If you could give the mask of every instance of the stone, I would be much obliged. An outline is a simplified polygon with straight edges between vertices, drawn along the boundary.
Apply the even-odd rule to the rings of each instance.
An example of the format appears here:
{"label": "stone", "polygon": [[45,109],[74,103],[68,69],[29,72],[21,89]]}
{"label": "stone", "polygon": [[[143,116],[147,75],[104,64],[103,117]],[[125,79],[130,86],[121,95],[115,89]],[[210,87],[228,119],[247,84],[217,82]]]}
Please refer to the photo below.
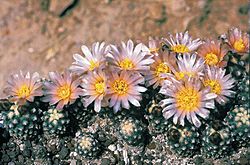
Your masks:
{"label": "stone", "polygon": [[23,156],[28,157],[30,158],[31,156],[31,150],[26,148],[25,149],[23,152]]}
{"label": "stone", "polygon": [[8,155],[7,154],[3,154],[2,159],[2,161],[6,163],[10,161],[10,159]]}
{"label": "stone", "polygon": [[18,160],[20,163],[24,163],[24,159],[23,155],[18,155]]}
{"label": "stone", "polygon": [[12,159],[16,157],[17,154],[18,156],[18,154],[15,150],[13,151],[8,152],[9,157]]}
{"label": "stone", "polygon": [[101,165],[110,165],[111,163],[111,162],[108,158],[104,158],[100,161],[102,162]]}
{"label": "stone", "polygon": [[62,148],[58,154],[59,154],[59,158],[61,159],[65,159],[69,154],[69,149],[65,147],[62,147]]}
{"label": "stone", "polygon": [[156,147],[156,146],[155,142],[151,142],[147,147],[150,149],[155,149]]}

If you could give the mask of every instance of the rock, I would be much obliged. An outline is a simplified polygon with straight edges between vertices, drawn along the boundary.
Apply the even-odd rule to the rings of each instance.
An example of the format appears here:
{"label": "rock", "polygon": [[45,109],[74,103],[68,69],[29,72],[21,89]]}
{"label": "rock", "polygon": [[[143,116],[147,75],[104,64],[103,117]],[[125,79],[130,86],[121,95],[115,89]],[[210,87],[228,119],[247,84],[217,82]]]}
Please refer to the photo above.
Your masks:
{"label": "rock", "polygon": [[59,165],[60,164],[60,160],[56,158],[53,160],[53,164],[55,165]]}
{"label": "rock", "polygon": [[17,145],[13,142],[11,142],[7,144],[8,146],[8,148],[15,148],[16,146]]}
{"label": "rock", "polygon": [[23,156],[30,158],[31,156],[31,151],[32,150],[25,148],[23,152]]}
{"label": "rock", "polygon": [[100,161],[102,162],[101,165],[110,165],[111,161],[107,158],[104,158]]}
{"label": "rock", "polygon": [[108,145],[108,149],[113,152],[116,150],[116,146],[113,144],[109,146]]}
{"label": "rock", "polygon": [[193,161],[194,161],[195,165],[199,165],[203,163],[204,161],[204,160],[202,156],[196,156]]}
{"label": "rock", "polygon": [[8,163],[10,160],[9,156],[7,154],[3,154],[2,159],[3,162]]}
{"label": "rock", "polygon": [[18,154],[15,150],[13,151],[8,152],[9,157],[13,160]]}
{"label": "rock", "polygon": [[59,154],[59,158],[61,159],[65,159],[69,154],[69,149],[65,147],[62,147],[62,148],[58,154]]}
{"label": "rock", "polygon": [[18,161],[23,164],[24,163],[24,159],[23,155],[18,155]]}
{"label": "rock", "polygon": [[156,147],[156,146],[155,142],[151,142],[147,147],[149,148],[147,149],[155,149]]}
{"label": "rock", "polygon": [[24,143],[26,148],[31,148],[32,146],[31,142],[29,141],[25,141]]}
{"label": "rock", "polygon": [[118,165],[125,165],[125,162],[122,160],[118,162]]}

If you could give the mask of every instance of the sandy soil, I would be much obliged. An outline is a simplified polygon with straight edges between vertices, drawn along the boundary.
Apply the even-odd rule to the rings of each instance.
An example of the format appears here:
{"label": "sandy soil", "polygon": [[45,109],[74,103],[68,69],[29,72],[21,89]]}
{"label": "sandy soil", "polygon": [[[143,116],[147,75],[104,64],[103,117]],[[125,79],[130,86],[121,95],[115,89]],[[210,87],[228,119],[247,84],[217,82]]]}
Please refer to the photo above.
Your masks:
{"label": "sandy soil", "polygon": [[8,76],[21,70],[34,72],[38,71],[42,76],[46,76],[48,71],[62,71],[72,63],[72,54],[76,53],[80,53],[80,46],[83,44],[91,45],[94,41],[105,41],[109,43],[124,41],[130,38],[138,40],[146,41],[149,36],[166,36],[167,32],[180,32],[188,29],[194,37],[204,37],[215,38],[219,35],[227,31],[227,29],[234,26],[239,27],[243,30],[247,30],[248,26],[248,22],[247,8],[248,0],[85,0],[81,0],[65,15],[60,17],[64,9],[71,4],[73,0],[0,0],[0,89],[2,90],[5,82]]}

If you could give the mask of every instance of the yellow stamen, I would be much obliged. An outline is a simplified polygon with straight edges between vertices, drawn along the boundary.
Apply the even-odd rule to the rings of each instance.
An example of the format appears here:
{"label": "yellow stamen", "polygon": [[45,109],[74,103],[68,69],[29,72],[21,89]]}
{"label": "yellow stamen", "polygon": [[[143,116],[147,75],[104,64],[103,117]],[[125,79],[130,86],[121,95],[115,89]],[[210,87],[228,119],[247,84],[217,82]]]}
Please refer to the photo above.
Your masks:
{"label": "yellow stamen", "polygon": [[212,92],[216,94],[220,94],[221,92],[221,87],[220,83],[216,80],[206,80],[205,79],[204,84],[206,87],[209,86],[211,88]]}
{"label": "yellow stamen", "polygon": [[126,122],[122,124],[121,128],[123,133],[128,134],[126,135],[131,135],[133,133],[134,129],[134,124],[128,121],[124,121]]}
{"label": "yellow stamen", "polygon": [[193,89],[195,88],[187,87],[182,89],[176,93],[176,101],[178,109],[189,112],[195,110],[195,108],[198,108],[200,103],[200,95],[197,90]]}
{"label": "yellow stamen", "polygon": [[205,58],[205,63],[208,65],[216,65],[219,61],[219,59],[217,55],[213,53],[209,53],[207,54],[206,54],[204,58]]}
{"label": "yellow stamen", "polygon": [[170,71],[169,67],[164,63],[160,63],[156,68],[155,73],[158,78],[159,76],[160,78],[161,74],[165,73],[169,73]]}
{"label": "yellow stamen", "polygon": [[99,63],[92,60],[91,62],[90,60],[90,65],[89,70],[92,71],[96,68],[99,67]]}
{"label": "yellow stamen", "polygon": [[126,58],[127,59],[122,60],[119,64],[122,69],[126,69],[125,70],[134,68],[134,64],[133,63],[130,59]]}
{"label": "yellow stamen", "polygon": [[185,45],[181,44],[177,45],[173,46],[172,45],[171,50],[177,53],[186,53],[190,52],[189,48]]}
{"label": "yellow stamen", "polygon": [[103,94],[105,90],[105,84],[102,80],[101,82],[97,82],[95,85],[95,89],[98,94]]}
{"label": "yellow stamen", "polygon": [[90,149],[91,147],[91,143],[89,138],[84,137],[81,139],[80,146],[85,149]]}
{"label": "yellow stamen", "polygon": [[195,75],[195,73],[191,72],[179,72],[175,73],[175,75],[177,80],[182,80],[185,76],[185,75],[189,77],[194,77]]}
{"label": "yellow stamen", "polygon": [[154,48],[149,48],[150,52],[150,53],[154,53],[155,51],[155,53],[159,52],[160,48],[156,48],[158,47]]}
{"label": "yellow stamen", "polygon": [[59,98],[64,100],[65,99],[69,98],[71,95],[71,89],[69,85],[64,85],[60,87],[59,87],[57,91],[57,94]]}
{"label": "yellow stamen", "polygon": [[240,39],[234,42],[233,46],[236,51],[240,52],[244,51],[245,47],[245,45],[241,37]]}
{"label": "yellow stamen", "polygon": [[115,80],[115,81],[112,85],[113,90],[120,95],[126,94],[128,90],[128,84],[123,80]]}
{"label": "yellow stamen", "polygon": [[17,96],[20,98],[26,98],[30,96],[31,92],[30,88],[25,84],[23,85],[19,88],[17,92]]}

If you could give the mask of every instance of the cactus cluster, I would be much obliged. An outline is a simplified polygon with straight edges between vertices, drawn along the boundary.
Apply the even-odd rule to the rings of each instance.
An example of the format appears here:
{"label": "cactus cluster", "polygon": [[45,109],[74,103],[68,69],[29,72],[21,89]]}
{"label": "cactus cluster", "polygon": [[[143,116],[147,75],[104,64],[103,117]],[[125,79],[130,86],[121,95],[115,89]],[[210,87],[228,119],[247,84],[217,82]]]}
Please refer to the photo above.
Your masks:
{"label": "cactus cluster", "polygon": [[76,159],[78,164],[181,164],[171,160],[171,157],[185,157],[189,160],[198,155],[211,159],[229,158],[238,151],[249,148],[250,135],[249,122],[249,63],[248,59],[249,53],[249,35],[234,27],[223,40],[210,40],[192,39],[188,33],[177,33],[175,37],[170,34],[168,38],[156,39],[150,38],[148,45],[141,43],[135,45],[132,40],[115,45],[96,42],[89,48],[83,44],[82,49],[84,56],[76,53],[73,57],[75,61],[64,73],[49,72],[48,79],[41,78],[37,72],[32,74],[20,72],[11,76],[4,91],[7,97],[0,101],[0,164],[16,163],[30,164],[34,160],[40,160],[45,164],[67,164],[67,159]]}

